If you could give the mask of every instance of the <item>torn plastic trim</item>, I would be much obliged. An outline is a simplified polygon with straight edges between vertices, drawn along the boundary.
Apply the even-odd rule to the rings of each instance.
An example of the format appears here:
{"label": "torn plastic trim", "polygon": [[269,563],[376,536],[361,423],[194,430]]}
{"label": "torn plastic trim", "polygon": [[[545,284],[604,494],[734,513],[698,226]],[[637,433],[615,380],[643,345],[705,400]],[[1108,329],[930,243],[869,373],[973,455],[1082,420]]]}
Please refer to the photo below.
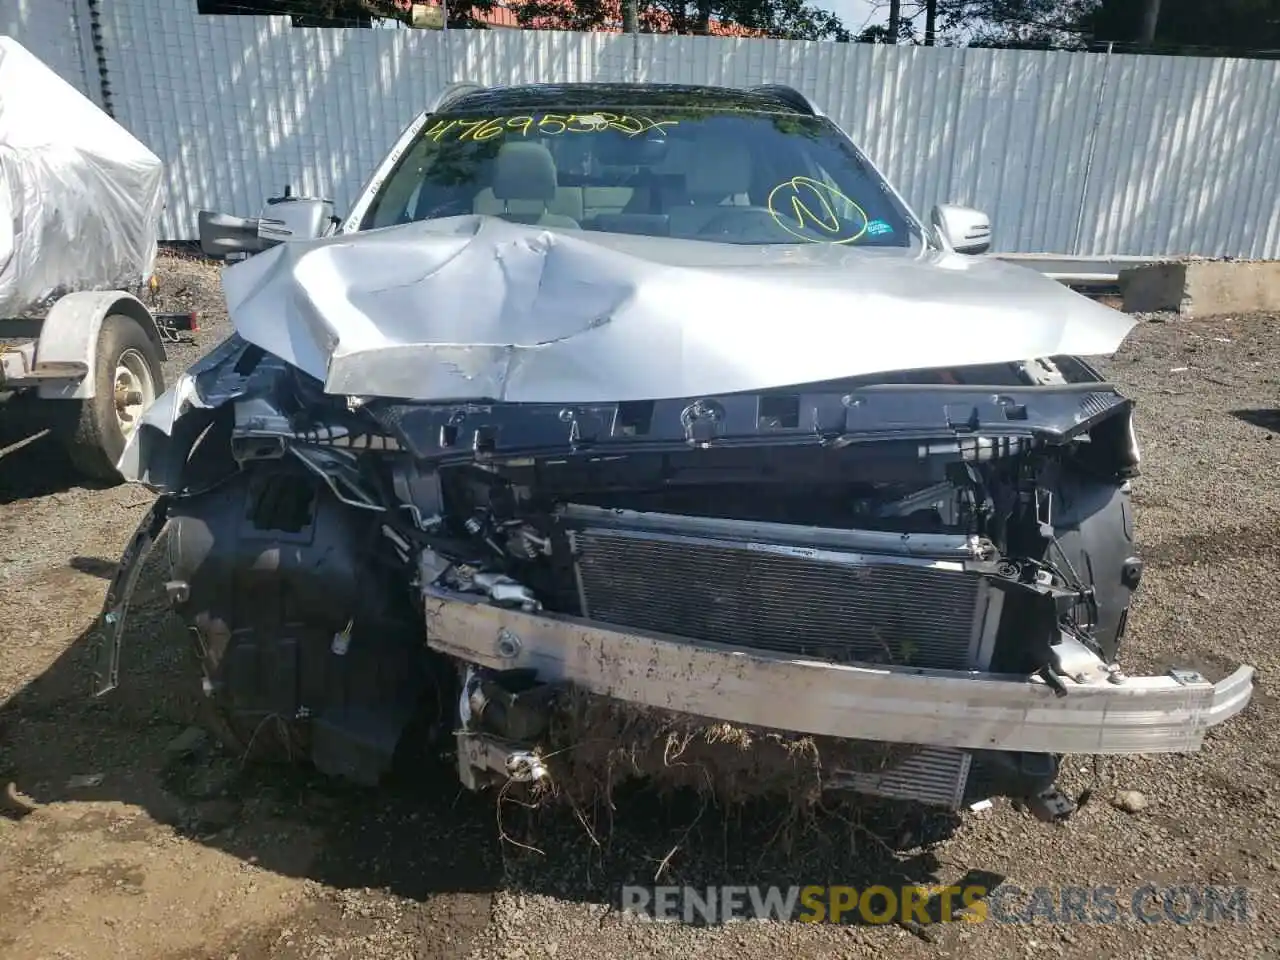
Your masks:
{"label": "torn plastic trim", "polygon": [[[280,404],[292,396],[298,374],[280,359],[234,335],[188,369],[146,412],[138,429],[132,433],[117,465],[124,477],[158,492],[180,492],[186,463],[196,441],[222,410],[232,406],[231,454],[239,461],[283,456],[287,445],[311,445],[319,452],[304,462],[315,470],[317,460],[334,467],[334,471],[348,477],[351,468],[343,465],[355,454],[366,451],[396,451],[400,444],[368,417],[334,408],[332,418],[297,428]],[[358,488],[353,492],[334,491],[342,500],[356,506],[368,506],[369,497]]]}
{"label": "torn plastic trim", "polygon": [[103,608],[90,641],[92,670],[92,694],[96,697],[104,695],[117,687],[119,682],[120,654],[129,605],[133,597],[146,557],[167,523],[171,498],[166,495],[158,498],[152,505],[136,529],[124,552],[108,588]]}
{"label": "torn plastic trim", "polygon": [[287,368],[285,364],[234,334],[193,363],[145,412],[137,428],[129,436],[116,466],[125,480],[141,483],[154,491],[175,492],[179,489],[187,457],[197,439],[213,420],[216,410],[233,400],[264,388]]}
{"label": "torn plastic trim", "polygon": [[363,479],[350,457],[343,452],[287,443],[284,448],[325,483],[339,501],[354,508],[382,513],[388,509],[375,495],[364,489]]}
{"label": "torn plastic trim", "polygon": [[677,711],[732,723],[825,736],[957,748],[1056,754],[1108,754],[1196,752],[1209,728],[1229,720],[1250,703],[1254,669],[1245,665],[1217,685],[1186,675],[1127,677],[1123,683],[1063,681],[1066,697],[1039,679],[998,674],[819,662],[607,625],[559,614],[533,614],[494,606],[485,601],[436,586],[423,588],[429,647],[466,663],[497,670],[531,669],[541,682],[573,685],[585,691],[648,707]]}
{"label": "torn plastic trim", "polygon": [[[428,404],[379,401],[367,409],[415,458],[445,462],[472,459],[614,451],[673,451],[692,447],[815,446],[843,447],[861,443],[891,441],[921,444],[921,456],[944,452],[966,460],[981,460],[1009,453],[1022,443],[1066,444],[1114,420],[1123,436],[1112,439],[1121,468],[1137,469],[1138,458],[1131,426],[1133,403],[1111,384],[1099,382],[1045,386],[886,384],[796,386],[736,395],[713,395],[643,402],[576,405],[522,403]],[[792,412],[782,426],[764,415],[770,404],[784,403]]]}
{"label": "torn plastic trim", "polygon": [[[325,421],[298,427],[280,410],[280,399],[303,374],[291,370],[283,361],[234,335],[195,365],[153,404],[132,436],[119,463],[124,476],[159,490],[177,490],[192,428],[177,429],[186,418],[203,413],[200,430],[212,419],[210,412],[237,400],[235,443],[258,436],[280,456],[281,439],[358,450],[405,450],[417,459],[447,462],[612,450],[677,450],[695,446],[847,446],[860,443],[891,441],[919,444],[918,455],[978,461],[1009,455],[1025,443],[1066,444],[1095,429],[1104,429],[1121,475],[1137,473],[1138,453],[1132,423],[1132,402],[1106,381],[1038,386],[918,384],[809,385],[755,393],[645,402],[642,416],[634,405],[620,402],[587,406],[525,403],[407,403],[379,398],[363,405],[358,414],[336,407]],[[794,410],[794,425],[777,425],[762,413],[782,399]],[[694,409],[717,413],[708,420],[694,418]],[[328,400],[316,381],[315,398]]]}
{"label": "torn plastic trim", "polygon": [[482,777],[497,776],[500,780],[521,783],[532,783],[546,780],[550,774],[545,761],[538,751],[518,742],[508,740],[489,734],[463,730],[456,732],[459,777],[464,787],[475,792],[483,786]]}

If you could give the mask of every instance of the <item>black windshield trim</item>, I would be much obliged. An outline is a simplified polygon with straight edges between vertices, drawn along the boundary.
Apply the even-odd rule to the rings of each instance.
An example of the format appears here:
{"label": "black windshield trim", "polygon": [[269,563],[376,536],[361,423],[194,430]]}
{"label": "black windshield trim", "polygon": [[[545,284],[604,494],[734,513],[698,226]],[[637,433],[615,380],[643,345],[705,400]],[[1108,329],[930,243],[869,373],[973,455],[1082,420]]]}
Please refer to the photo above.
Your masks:
{"label": "black windshield trim", "polygon": [[766,117],[775,116],[810,122],[825,122],[834,126],[829,119],[824,116],[777,110],[769,110],[746,107],[703,106],[686,104],[593,102],[569,105],[554,104],[544,105],[524,105],[496,110],[488,109],[460,109],[452,108],[431,114],[430,118],[481,117],[493,117],[504,116],[517,109],[527,114],[554,112],[580,114],[595,111],[618,112],[630,112],[667,110],[688,113],[696,112],[737,116],[745,114]]}
{"label": "black windshield trim", "polygon": [[580,109],[606,101],[614,108],[653,109],[660,105],[681,109],[701,104],[711,109],[734,111],[745,108],[794,116],[812,115],[805,111],[801,111],[791,102],[770,92],[709,85],[659,84],[570,83],[566,84],[537,84],[487,88],[464,94],[436,115],[451,115],[455,112],[481,110],[507,111],[513,109]]}

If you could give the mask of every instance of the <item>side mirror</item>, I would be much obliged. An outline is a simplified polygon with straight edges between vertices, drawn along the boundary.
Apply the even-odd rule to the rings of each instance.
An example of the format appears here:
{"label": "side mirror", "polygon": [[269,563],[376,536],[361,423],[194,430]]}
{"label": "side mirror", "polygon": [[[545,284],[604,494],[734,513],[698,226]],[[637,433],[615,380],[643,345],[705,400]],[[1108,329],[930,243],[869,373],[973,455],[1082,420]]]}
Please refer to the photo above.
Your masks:
{"label": "side mirror", "polygon": [[944,246],[958,253],[973,255],[985,253],[991,248],[991,229],[989,217],[980,211],[968,207],[941,203],[933,208],[931,221]]}
{"label": "side mirror", "polygon": [[332,200],[294,197],[287,188],[284,196],[268,199],[258,219],[258,234],[262,238],[276,243],[294,239],[318,239],[326,234],[334,219],[334,206]]}
{"label": "side mirror", "polygon": [[203,254],[216,259],[224,259],[237,255],[251,255],[268,249],[274,242],[260,238],[258,220],[237,217],[211,211],[203,210],[198,213],[198,229],[200,246]]}
{"label": "side mirror", "polygon": [[201,250],[208,256],[221,259],[239,255],[254,255],[280,243],[296,239],[316,239],[326,235],[335,222],[333,201],[323,199],[294,197],[287,188],[283,197],[268,199],[259,218],[242,218],[210,211],[199,211],[198,225]]}

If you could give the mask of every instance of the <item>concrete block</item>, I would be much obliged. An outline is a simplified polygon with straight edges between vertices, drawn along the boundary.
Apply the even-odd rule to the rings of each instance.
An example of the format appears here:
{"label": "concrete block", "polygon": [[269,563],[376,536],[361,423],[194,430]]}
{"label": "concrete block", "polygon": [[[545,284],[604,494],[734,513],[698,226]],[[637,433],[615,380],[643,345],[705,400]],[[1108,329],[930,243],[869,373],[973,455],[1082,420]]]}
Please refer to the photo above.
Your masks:
{"label": "concrete block", "polygon": [[1124,311],[1132,313],[1172,311],[1187,317],[1200,317],[1255,313],[1280,313],[1280,261],[1230,261],[1191,260],[1155,264],[1121,271],[1119,275]]}

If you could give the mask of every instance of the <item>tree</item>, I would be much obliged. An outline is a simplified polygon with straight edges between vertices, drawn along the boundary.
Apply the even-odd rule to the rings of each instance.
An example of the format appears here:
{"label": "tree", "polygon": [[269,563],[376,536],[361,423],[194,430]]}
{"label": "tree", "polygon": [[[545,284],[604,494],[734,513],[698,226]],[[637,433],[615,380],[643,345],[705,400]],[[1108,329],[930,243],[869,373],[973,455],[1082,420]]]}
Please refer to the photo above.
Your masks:
{"label": "tree", "polygon": [[1191,53],[1236,54],[1280,49],[1280,0],[1067,0],[938,0],[940,28],[950,41],[989,46],[1037,46],[1053,48],[1077,48],[1112,43],[1126,49],[1147,47],[1162,53]]}
{"label": "tree", "polygon": [[[1160,52],[1196,52],[1196,47],[1207,53],[1237,53],[1280,50],[1280,0],[1161,0],[1151,42]],[[1144,15],[1148,13],[1147,0],[1101,0],[1083,21],[1097,41],[1142,41]]]}
{"label": "tree", "polygon": [[850,41],[852,37],[840,18],[831,12],[798,0],[720,0],[716,6],[716,15],[723,21],[760,31],[767,36],[793,39]]}
{"label": "tree", "polygon": [[[889,0],[889,22],[866,29],[856,38],[862,42],[889,43],[947,42],[981,46],[1057,49],[1086,49],[1108,44],[1163,53],[1235,55],[1274,51],[1280,57],[1280,0]],[[616,29],[619,24],[653,33],[709,33],[713,22],[773,38],[851,40],[850,33],[837,16],[804,0],[506,0],[526,27],[575,30]],[[410,0],[196,0],[201,13],[288,13],[307,25],[368,25],[377,19],[408,20]],[[453,0],[448,9],[450,27],[485,27],[478,14],[493,10],[497,0]],[[639,22],[629,23],[632,10]]]}
{"label": "tree", "polygon": [[1080,21],[1096,6],[1098,0],[939,0],[939,15],[943,31],[949,40],[975,46],[1050,48],[1077,48],[1087,39],[1089,31]]}
{"label": "tree", "polygon": [[[218,15],[287,15],[293,17],[295,26],[371,26],[374,20],[394,20],[408,23],[410,16],[410,0],[196,0],[199,14]],[[490,12],[496,4],[496,0],[455,0],[447,6],[449,28],[483,28],[487,25],[476,15],[480,12]]]}
{"label": "tree", "polygon": [[[523,27],[585,31],[622,25],[624,29],[658,33],[707,34],[713,21],[771,37],[814,40],[825,39],[847,41],[852,38],[838,16],[800,0],[585,0],[505,0]],[[292,15],[300,25],[370,25],[374,19],[409,21],[410,0],[197,0],[200,13],[267,13]],[[455,0],[448,4],[448,25],[453,28],[486,27],[476,14],[492,11],[498,0]],[[632,15],[639,21],[631,24]]]}
{"label": "tree", "polygon": [[1142,26],[1139,41],[1145,45],[1150,45],[1154,42],[1161,4],[1161,0],[1145,0],[1142,19]]}
{"label": "tree", "polygon": [[[826,39],[848,41],[852,37],[837,16],[799,0],[648,0],[638,4],[639,31],[652,33],[703,34],[712,33],[712,23],[770,37],[813,40]],[[520,23],[531,28],[574,30],[595,30],[625,21],[625,11],[617,0],[507,0]]]}
{"label": "tree", "polygon": [[[496,4],[496,0],[455,0],[451,3],[446,1],[447,25],[452,28],[484,28],[488,26],[476,15],[482,12],[487,13],[492,11]],[[315,2],[360,7],[372,17],[405,22],[409,20],[410,0],[312,0]]]}
{"label": "tree", "polygon": [[618,3],[607,0],[576,0],[569,2],[562,0],[509,0],[507,5],[515,12],[518,22],[527,29],[550,29],[576,31],[592,31],[625,15]]}

